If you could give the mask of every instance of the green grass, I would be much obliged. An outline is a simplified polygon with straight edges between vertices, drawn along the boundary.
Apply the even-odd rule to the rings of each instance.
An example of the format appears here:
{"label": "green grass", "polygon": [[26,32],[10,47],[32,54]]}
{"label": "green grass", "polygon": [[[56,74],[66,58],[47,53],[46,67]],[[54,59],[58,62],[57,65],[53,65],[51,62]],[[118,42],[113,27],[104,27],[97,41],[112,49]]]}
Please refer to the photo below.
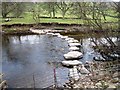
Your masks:
{"label": "green grass", "polygon": [[[59,19],[45,18],[40,18],[40,23],[60,23],[73,24],[82,24],[83,22],[83,20],[75,19]],[[12,18],[11,21],[7,22],[4,22],[3,20],[2,24],[8,24],[6,25],[13,24],[30,24],[37,23],[31,18]]]}
{"label": "green grass", "polygon": [[[2,24],[8,24],[6,25],[13,24],[32,24],[37,23],[33,20],[33,16],[32,13],[28,12],[26,12],[21,16],[25,18],[11,18],[11,21],[5,22],[4,20],[6,19],[0,18],[0,22],[2,22]],[[45,18],[40,18],[40,23],[58,23],[73,24],[83,24],[84,22],[84,20],[80,19],[61,19],[57,18],[59,19]],[[110,17],[106,17],[106,22],[117,22],[117,19],[115,18]],[[65,16],[70,18],[71,17],[72,18],[76,16],[71,15],[67,15]],[[63,17],[59,14],[56,14],[57,17]],[[41,16],[47,16],[42,14],[41,14]],[[104,20],[103,21],[104,23]]]}

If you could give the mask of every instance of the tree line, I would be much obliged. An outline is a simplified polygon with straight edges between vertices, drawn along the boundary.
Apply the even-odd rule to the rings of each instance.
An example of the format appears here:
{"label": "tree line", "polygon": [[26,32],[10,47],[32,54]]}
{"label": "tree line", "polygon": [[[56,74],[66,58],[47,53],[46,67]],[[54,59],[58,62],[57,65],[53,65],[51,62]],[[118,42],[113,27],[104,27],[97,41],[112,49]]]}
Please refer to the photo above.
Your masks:
{"label": "tree line", "polygon": [[[104,17],[105,19],[105,13],[107,10],[111,10],[111,9],[116,11],[119,12],[119,2],[108,2],[110,3],[106,2],[45,2],[39,3],[35,2],[37,3],[27,2],[2,2],[2,17],[5,18],[10,14],[11,14],[12,12],[13,16],[18,17],[22,14],[27,11],[28,12],[33,12],[34,9],[37,8],[39,9],[40,14],[42,10],[42,13],[44,13],[50,17],[54,18],[56,15],[56,13],[60,13],[62,16],[63,19],[68,11],[70,15],[71,14],[75,15],[80,18],[81,17],[85,18],[87,14],[88,16],[89,14],[96,15],[94,14],[98,13]],[[34,7],[37,6],[39,7]]]}
{"label": "tree line", "polygon": [[[56,15],[57,13],[61,14],[62,18],[64,19],[67,14],[72,15],[80,19],[84,19],[86,24],[96,27],[96,26],[102,29],[102,27],[101,23],[106,21],[106,16],[112,17],[114,18],[118,18],[119,24],[120,22],[120,2],[66,2],[62,1],[64,2],[44,2],[40,3],[36,2],[32,3],[33,2],[2,2],[2,17],[5,18],[9,16],[10,15],[17,18],[21,16],[23,13],[27,12],[31,12],[33,15],[33,19],[39,22],[42,13],[42,15],[46,15],[51,18],[55,18],[58,16]],[[110,13],[108,13],[112,11],[114,11],[114,14]]]}

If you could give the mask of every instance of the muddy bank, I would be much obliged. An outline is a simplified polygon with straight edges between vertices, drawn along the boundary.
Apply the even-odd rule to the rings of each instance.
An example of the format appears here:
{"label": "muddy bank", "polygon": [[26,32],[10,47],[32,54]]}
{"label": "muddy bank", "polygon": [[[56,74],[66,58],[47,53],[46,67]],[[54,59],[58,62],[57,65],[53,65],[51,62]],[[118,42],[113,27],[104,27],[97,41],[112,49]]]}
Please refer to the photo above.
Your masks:
{"label": "muddy bank", "polygon": [[87,26],[79,24],[68,24],[54,23],[42,23],[37,25],[35,24],[18,24],[6,25],[2,25],[2,33],[6,35],[6,34],[9,35],[29,35],[34,34],[34,33],[30,31],[30,28],[42,30],[45,29],[57,30],[61,30],[61,31],[60,33],[64,35],[75,35],[79,33],[79,34],[94,33],[102,33],[115,32],[119,32],[119,30],[93,30],[91,29]]}

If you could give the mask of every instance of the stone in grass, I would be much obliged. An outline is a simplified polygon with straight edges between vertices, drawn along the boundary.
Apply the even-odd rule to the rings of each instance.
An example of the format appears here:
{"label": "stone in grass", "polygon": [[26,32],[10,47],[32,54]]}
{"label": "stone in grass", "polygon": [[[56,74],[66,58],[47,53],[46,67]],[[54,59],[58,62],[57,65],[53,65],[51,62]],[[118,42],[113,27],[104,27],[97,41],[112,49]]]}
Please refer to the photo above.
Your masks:
{"label": "stone in grass", "polygon": [[71,51],[66,54],[64,54],[64,58],[69,60],[82,58],[83,56],[83,54],[81,52],[77,51]]}

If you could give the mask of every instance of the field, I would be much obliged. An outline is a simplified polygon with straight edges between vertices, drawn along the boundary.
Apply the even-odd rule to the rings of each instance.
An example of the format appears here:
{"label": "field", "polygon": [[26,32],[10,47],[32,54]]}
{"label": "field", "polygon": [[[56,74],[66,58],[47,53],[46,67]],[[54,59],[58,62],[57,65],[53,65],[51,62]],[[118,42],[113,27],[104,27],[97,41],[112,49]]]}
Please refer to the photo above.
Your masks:
{"label": "field", "polygon": [[[57,14],[56,17],[61,17],[61,18],[48,18],[47,16],[43,15],[41,15],[45,18],[40,18],[40,22],[38,23],[55,23],[53,22],[58,23],[73,24],[84,24],[84,20],[82,19],[75,19],[76,17],[72,15],[66,15],[64,20],[63,18],[62,20],[62,17],[60,14]],[[7,22],[5,22],[5,18],[1,18],[0,20],[2,21],[2,24],[8,24],[6,25],[15,24],[32,24],[36,23],[34,19],[33,20],[33,16],[32,13],[28,12],[24,13],[22,16],[22,18],[10,18],[11,20]],[[106,22],[117,22],[117,19],[112,17],[107,16],[106,19],[105,23]]]}

